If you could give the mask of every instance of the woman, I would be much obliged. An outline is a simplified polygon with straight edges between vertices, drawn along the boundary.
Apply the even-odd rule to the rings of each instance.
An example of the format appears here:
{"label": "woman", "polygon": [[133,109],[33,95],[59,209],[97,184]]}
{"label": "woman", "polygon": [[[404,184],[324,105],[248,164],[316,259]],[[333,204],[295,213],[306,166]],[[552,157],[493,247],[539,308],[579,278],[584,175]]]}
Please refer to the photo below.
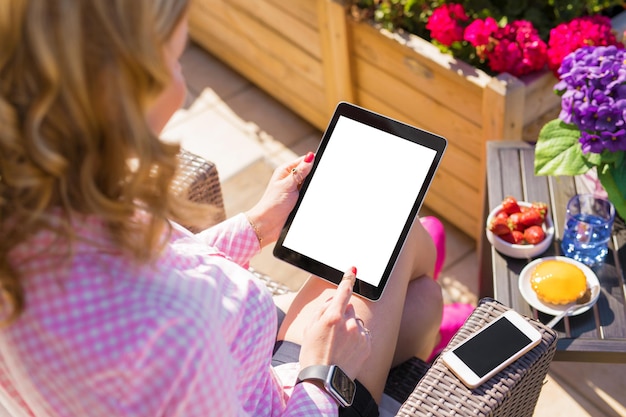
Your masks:
{"label": "woman", "polygon": [[[287,314],[279,330],[276,326],[276,306],[263,284],[256,282],[246,268],[248,260],[276,238],[298,195],[298,182],[310,172],[313,153],[277,168],[262,199],[247,212],[193,235],[170,219],[200,224],[211,223],[211,211],[174,198],[168,191],[177,165],[178,147],[160,141],[157,135],[183,101],[185,89],[179,61],[187,39],[187,0],[5,0],[0,7],[0,211],[1,215],[0,276],[4,328],[0,331],[0,402],[14,415],[59,416],[330,415],[356,413],[375,415],[389,366],[416,354],[426,359],[435,343],[441,318],[441,290],[426,274],[432,273],[436,256],[434,245],[419,221],[415,223],[383,298],[375,304],[351,295],[355,272],[352,268],[338,287],[312,277],[297,294],[275,301]],[[320,382],[308,379],[296,384],[299,370],[320,365],[336,365],[351,379],[359,381],[354,407],[342,408]],[[272,368],[271,361],[278,334],[276,361],[286,363]],[[285,345],[295,349],[295,358],[284,352]]]}

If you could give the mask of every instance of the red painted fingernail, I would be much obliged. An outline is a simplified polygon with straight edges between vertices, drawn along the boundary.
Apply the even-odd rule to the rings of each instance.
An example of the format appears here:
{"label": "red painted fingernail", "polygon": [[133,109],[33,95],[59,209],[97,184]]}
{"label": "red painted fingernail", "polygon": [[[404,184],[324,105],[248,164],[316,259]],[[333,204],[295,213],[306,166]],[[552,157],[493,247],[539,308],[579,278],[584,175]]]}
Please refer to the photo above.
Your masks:
{"label": "red painted fingernail", "polygon": [[351,266],[351,271],[353,275],[354,273],[355,277],[357,273],[357,268],[353,266],[352,268]]}
{"label": "red painted fingernail", "polygon": [[312,162],[315,156],[316,155],[312,152],[308,152],[310,153],[307,153],[304,159],[304,162],[308,163]]}

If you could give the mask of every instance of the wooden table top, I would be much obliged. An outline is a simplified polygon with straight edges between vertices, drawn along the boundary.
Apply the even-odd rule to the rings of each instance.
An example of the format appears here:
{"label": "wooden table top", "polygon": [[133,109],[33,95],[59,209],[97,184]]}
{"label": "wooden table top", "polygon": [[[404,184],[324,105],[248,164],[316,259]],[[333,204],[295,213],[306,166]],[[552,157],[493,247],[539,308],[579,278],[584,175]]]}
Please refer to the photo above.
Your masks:
{"label": "wooden table top", "polygon": [[[554,329],[560,333],[554,360],[594,362],[626,362],[626,318],[624,274],[623,267],[626,263],[626,229],[618,219],[615,224],[609,253],[603,264],[592,268],[600,281],[601,293],[597,302],[590,310],[577,316],[563,319]],[[534,146],[528,143],[513,141],[487,143],[487,184],[486,211],[499,204],[505,196],[511,195],[522,201],[541,201],[547,203],[555,226],[555,240],[546,252],[538,257],[561,255],[560,244],[565,217],[565,208],[568,201],[575,194],[584,192],[585,186],[580,178],[560,176],[556,177],[539,177],[534,175]],[[533,259],[515,259],[498,253],[483,236],[483,258],[482,272],[483,286],[487,288],[493,283],[493,297],[521,313],[547,323],[553,316],[536,311],[524,300],[518,288],[518,280],[521,270]]]}

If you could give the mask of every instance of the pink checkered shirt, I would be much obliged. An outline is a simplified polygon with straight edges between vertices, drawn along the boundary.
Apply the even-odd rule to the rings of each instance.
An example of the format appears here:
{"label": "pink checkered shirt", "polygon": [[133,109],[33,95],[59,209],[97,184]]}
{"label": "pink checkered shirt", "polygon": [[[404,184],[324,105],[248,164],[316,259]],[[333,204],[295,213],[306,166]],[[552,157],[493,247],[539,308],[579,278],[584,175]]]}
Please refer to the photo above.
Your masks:
{"label": "pink checkered shirt", "polygon": [[102,224],[97,218],[89,218],[79,224],[79,232],[82,239],[75,247],[75,255],[70,263],[62,262],[62,245],[51,232],[42,232],[12,252],[11,259],[23,274],[27,305],[24,313],[15,324],[0,331],[0,402],[12,415],[57,416],[290,416],[337,416],[337,407],[327,395],[311,384],[298,384],[293,389],[294,369],[272,369],[270,362],[276,331],[276,310],[270,294],[246,269],[249,259],[259,251],[257,239],[245,216],[240,215],[195,236],[177,225],[168,247],[155,264],[136,266],[108,240]]}

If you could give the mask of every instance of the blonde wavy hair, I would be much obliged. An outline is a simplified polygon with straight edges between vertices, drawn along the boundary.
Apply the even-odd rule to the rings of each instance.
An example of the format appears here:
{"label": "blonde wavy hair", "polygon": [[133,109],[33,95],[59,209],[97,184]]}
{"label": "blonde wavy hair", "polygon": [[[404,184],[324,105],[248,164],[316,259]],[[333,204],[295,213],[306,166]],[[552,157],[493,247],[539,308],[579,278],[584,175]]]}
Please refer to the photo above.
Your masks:
{"label": "blonde wavy hair", "polygon": [[[25,296],[16,265],[11,265],[10,250],[40,230],[51,229],[71,244],[78,238],[72,230],[72,219],[81,215],[96,215],[102,218],[118,246],[141,263],[154,259],[165,244],[164,233],[170,233],[168,218],[189,218],[190,207],[172,195],[170,189],[177,165],[178,146],[161,142],[148,126],[145,117],[148,106],[168,84],[170,75],[164,62],[163,47],[186,12],[189,0],[1,0],[0,5],[0,237],[0,271],[1,305],[8,322],[18,317],[25,308]],[[51,221],[51,210],[62,212],[62,224]],[[141,211],[148,216],[136,216]]]}

